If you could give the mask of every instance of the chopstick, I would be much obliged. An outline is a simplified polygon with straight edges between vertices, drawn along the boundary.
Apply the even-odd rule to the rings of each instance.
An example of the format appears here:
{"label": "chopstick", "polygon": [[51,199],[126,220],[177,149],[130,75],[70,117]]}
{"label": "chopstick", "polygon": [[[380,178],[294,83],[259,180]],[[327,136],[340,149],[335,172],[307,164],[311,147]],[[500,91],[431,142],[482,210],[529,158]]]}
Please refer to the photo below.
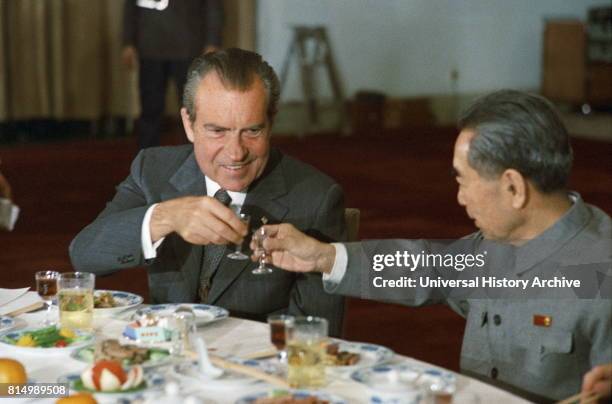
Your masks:
{"label": "chopstick", "polygon": [[[269,374],[249,366],[238,364],[209,353],[209,357],[212,364],[223,369],[229,370],[258,379],[279,387],[287,389],[289,385],[286,380],[278,376]],[[193,352],[187,352],[186,355],[192,359],[197,359],[198,357],[197,353]]]}
{"label": "chopstick", "polygon": [[39,309],[40,308],[44,305],[44,303],[39,301],[31,304],[27,306],[21,308],[8,313],[6,315],[11,317],[15,317],[22,314]]}
{"label": "chopstick", "polygon": [[278,352],[275,348],[269,348],[263,350],[254,352],[246,355],[242,355],[241,358],[248,360],[252,360],[266,358],[275,356]]}
{"label": "chopstick", "polygon": [[272,375],[249,366],[243,365],[229,361],[214,355],[209,355],[211,361],[214,365],[224,369],[231,370],[257,379],[262,380],[279,387],[285,388],[289,388],[289,385],[285,379]]}
{"label": "chopstick", "polygon": [[600,397],[600,395],[594,392],[581,392],[556,403],[557,404],[574,404],[572,403],[586,404],[595,403]]}

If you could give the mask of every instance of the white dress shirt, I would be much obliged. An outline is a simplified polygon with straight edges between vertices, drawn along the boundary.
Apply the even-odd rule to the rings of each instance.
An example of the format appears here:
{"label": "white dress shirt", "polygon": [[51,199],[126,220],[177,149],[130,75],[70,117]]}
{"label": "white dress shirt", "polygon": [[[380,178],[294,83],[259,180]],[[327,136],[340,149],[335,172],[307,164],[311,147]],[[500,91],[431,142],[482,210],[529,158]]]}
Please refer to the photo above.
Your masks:
{"label": "white dress shirt", "polygon": [[329,274],[323,273],[322,279],[324,283],[329,282],[336,284],[340,283],[344,276],[347,268],[348,262],[348,256],[346,248],[343,243],[332,243],[335,249],[335,258],[333,266],[331,271]]}
{"label": "white dress shirt", "polygon": [[[146,211],[141,228],[141,241],[144,259],[147,260],[156,258],[157,254],[157,248],[161,245],[165,238],[163,237],[154,243],[151,241],[150,223],[151,217],[155,208],[158,204],[154,204]],[[244,203],[247,194],[244,192],[227,191],[231,198],[230,208],[236,212],[239,213]],[[214,197],[214,194],[221,188],[219,184],[205,176],[207,196]]]}

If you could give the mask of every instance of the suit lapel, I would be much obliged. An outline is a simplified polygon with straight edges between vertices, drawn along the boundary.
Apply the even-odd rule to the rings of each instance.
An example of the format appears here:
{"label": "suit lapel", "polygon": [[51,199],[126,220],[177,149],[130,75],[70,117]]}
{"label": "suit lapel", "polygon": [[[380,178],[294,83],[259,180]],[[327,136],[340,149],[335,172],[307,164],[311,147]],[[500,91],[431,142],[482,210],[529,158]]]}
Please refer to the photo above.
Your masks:
{"label": "suit lapel", "polygon": [[162,200],[170,199],[182,196],[187,196],[191,195],[196,196],[206,195],[206,191],[205,178],[198,165],[193,152],[191,152],[181,166],[177,169],[175,173],[169,180],[169,185],[162,193]]}
{"label": "suit lapel", "polygon": [[[290,208],[283,197],[287,194],[288,190],[284,175],[280,167],[282,156],[276,149],[271,151],[269,164],[260,179],[253,183],[247,194],[242,211],[251,215],[251,227],[253,231],[262,225],[261,219],[265,216],[270,223],[281,223]],[[208,301],[213,304],[230,285],[250,264],[251,260],[232,260],[224,256],[221,261],[219,269],[213,279]]]}

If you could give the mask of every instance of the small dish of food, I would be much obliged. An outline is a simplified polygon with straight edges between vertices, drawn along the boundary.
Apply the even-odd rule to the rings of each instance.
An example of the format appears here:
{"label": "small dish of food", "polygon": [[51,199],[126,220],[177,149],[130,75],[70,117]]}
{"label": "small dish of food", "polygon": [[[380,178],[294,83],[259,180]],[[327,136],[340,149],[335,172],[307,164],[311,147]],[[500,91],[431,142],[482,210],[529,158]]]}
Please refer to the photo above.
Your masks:
{"label": "small dish of food", "polygon": [[382,364],[392,359],[395,353],[390,349],[380,345],[365,343],[341,341],[334,340],[327,345],[326,352],[326,367],[329,372],[340,372],[344,374],[360,368]]}
{"label": "small dish of food", "polygon": [[58,379],[58,383],[68,383],[70,390],[78,392],[87,392],[99,395],[111,395],[117,398],[127,395],[139,394],[150,389],[161,389],[165,383],[165,379],[162,375],[155,373],[146,373],[141,366],[137,365],[133,366],[128,369],[122,367],[120,362],[104,360],[97,362],[86,369],[81,373],[75,373],[62,376]]}
{"label": "small dish of food", "polygon": [[141,296],[128,292],[109,290],[94,290],[94,316],[105,317],[113,316],[123,311],[137,306],[143,303],[143,299]]}
{"label": "small dish of food", "polygon": [[78,360],[89,363],[93,363],[100,360],[111,360],[119,362],[122,366],[127,367],[135,365],[141,365],[145,368],[152,367],[169,363],[172,358],[168,350],[160,348],[150,348],[129,344],[123,344],[115,339],[106,339],[95,344],[84,347],[73,352],[72,357]]}
{"label": "small dish of food", "polygon": [[91,333],[79,330],[73,330],[65,328],[58,328],[54,326],[39,328],[29,328],[16,331],[10,331],[0,335],[0,344],[4,344],[9,346],[14,350],[18,350],[24,352],[34,352],[34,350],[39,349],[45,353],[64,352],[85,346],[93,341],[94,335]]}

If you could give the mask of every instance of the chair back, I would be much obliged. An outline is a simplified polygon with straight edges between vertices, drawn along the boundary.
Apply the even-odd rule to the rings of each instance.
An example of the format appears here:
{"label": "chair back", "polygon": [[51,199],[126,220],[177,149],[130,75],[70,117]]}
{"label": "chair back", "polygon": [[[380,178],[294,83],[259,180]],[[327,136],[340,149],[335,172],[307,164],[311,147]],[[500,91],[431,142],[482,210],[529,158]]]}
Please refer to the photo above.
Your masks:
{"label": "chair back", "polygon": [[344,214],[347,231],[348,240],[349,242],[358,241],[358,237],[360,222],[360,210],[356,208],[346,208]]}

